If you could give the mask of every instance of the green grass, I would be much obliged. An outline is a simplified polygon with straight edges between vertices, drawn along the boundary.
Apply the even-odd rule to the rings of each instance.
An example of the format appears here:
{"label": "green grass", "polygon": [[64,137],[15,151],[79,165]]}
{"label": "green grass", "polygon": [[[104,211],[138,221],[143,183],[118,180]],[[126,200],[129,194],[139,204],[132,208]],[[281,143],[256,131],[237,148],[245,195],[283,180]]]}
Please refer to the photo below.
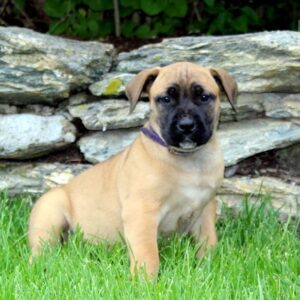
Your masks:
{"label": "green grass", "polygon": [[2,193],[0,200],[0,299],[158,299],[300,299],[300,258],[299,221],[295,220],[282,224],[278,223],[276,213],[272,211],[266,212],[265,205],[266,201],[257,209],[250,208],[246,205],[238,216],[232,217],[231,212],[225,209],[224,216],[218,223],[218,233],[220,241],[217,247],[200,261],[194,258],[197,248],[191,239],[175,236],[168,240],[160,240],[160,253],[161,261],[159,278],[154,282],[148,282],[144,280],[132,279],[129,273],[127,251],[121,243],[111,246],[104,244],[95,246],[84,242],[79,234],[74,235],[65,245],[46,250],[44,255],[38,258],[33,266],[28,265],[29,253],[26,241],[27,222],[31,201],[30,197],[9,199]]}

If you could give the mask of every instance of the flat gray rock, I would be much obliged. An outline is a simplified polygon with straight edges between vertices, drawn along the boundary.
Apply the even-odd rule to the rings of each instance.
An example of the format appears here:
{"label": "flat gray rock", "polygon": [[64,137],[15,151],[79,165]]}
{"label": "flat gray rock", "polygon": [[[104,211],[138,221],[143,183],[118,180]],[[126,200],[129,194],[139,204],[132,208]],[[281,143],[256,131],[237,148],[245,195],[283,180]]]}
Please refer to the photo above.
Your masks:
{"label": "flat gray rock", "polygon": [[256,120],[249,120],[233,123],[225,123],[221,124],[219,132],[218,132],[222,149],[223,149],[226,166],[231,166],[244,159],[259,153],[273,149],[286,147],[300,141],[300,126],[289,121],[268,119],[258,119]]}
{"label": "flat gray rock", "polygon": [[37,196],[51,188],[68,183],[73,177],[89,167],[91,165],[83,164],[65,164],[55,163],[51,164],[43,163],[34,164],[30,163],[0,163],[0,191],[5,191],[11,196],[29,193]]}
{"label": "flat gray rock", "polygon": [[[250,195],[249,200],[251,204],[260,204],[256,202],[261,199],[261,194],[268,194],[271,196],[272,206],[279,210],[281,219],[290,216],[297,216],[300,191],[300,186],[296,186],[288,184],[277,178],[267,177],[250,178],[246,177],[233,177],[224,180],[223,184],[217,195],[218,207],[218,213],[220,216],[222,206],[225,205],[236,211],[241,209],[245,194]],[[28,163],[23,164],[17,163],[0,163],[0,191],[6,191],[8,195],[13,196],[29,193],[33,195],[39,196],[44,192],[54,187],[68,183],[72,178],[92,166],[85,164],[47,164],[43,163],[35,164]]]}
{"label": "flat gray rock", "polygon": [[264,104],[263,103],[266,112],[266,116],[273,118],[280,118],[278,119],[287,118],[300,118],[300,94],[289,94],[279,98],[274,98],[269,101],[265,101]]}
{"label": "flat gray rock", "polygon": [[237,211],[241,209],[243,205],[243,201],[247,195],[251,205],[259,205],[262,197],[262,195],[269,195],[272,205],[280,214],[280,219],[285,219],[290,216],[299,216],[299,209],[298,204],[300,200],[300,186],[298,186],[284,182],[278,178],[270,177],[256,177],[258,178],[240,177],[236,176],[231,178],[225,178],[222,186],[218,193],[217,198],[220,215],[220,209],[223,204]]}
{"label": "flat gray rock", "polygon": [[122,73],[107,73],[107,74],[103,76],[101,80],[94,83],[89,87],[89,89],[93,95],[98,96],[114,96],[125,95],[125,88],[128,83],[134,76],[134,74]]}
{"label": "flat gray rock", "polygon": [[[236,120],[240,120],[256,118],[265,115],[274,118],[281,118],[300,117],[300,93],[295,93],[291,94],[285,93],[259,93],[255,92],[251,93],[242,93],[244,92],[238,94],[236,109],[237,107],[238,114],[234,114],[233,110],[224,97],[222,97],[221,108],[222,106],[221,122],[226,122]],[[128,83],[134,76],[134,74],[124,73],[108,73],[99,81],[92,84],[89,88],[92,94],[96,96],[103,96],[107,97],[120,96],[125,96],[125,88]],[[90,102],[89,100],[84,102]]]}
{"label": "flat gray rock", "polygon": [[70,96],[66,102],[69,105],[76,105],[83,104],[88,102],[88,95],[84,92],[80,93],[78,93],[71,96]]}
{"label": "flat gray rock", "polygon": [[76,138],[76,130],[74,126],[62,116],[57,115],[53,116],[42,116],[30,114],[17,114],[13,115],[0,115],[0,159],[24,159],[36,157],[49,153],[57,149],[62,148],[74,142]]}
{"label": "flat gray rock", "polygon": [[56,109],[54,107],[45,105],[34,104],[30,104],[23,107],[18,107],[18,113],[25,114],[23,113],[29,114],[33,114],[43,116],[51,116],[55,114],[56,113]]}
{"label": "flat gray rock", "polygon": [[129,129],[125,130],[113,130],[105,132],[97,132],[81,138],[78,143],[80,150],[84,155],[85,159],[90,162],[93,163],[101,162],[124,150],[127,146],[131,144],[137,136],[139,132],[139,129]]}
{"label": "flat gray rock", "polygon": [[221,106],[221,112],[220,121],[225,122],[237,120],[253,119],[266,116],[271,118],[278,119],[300,118],[300,93],[295,93],[291,94],[287,93],[239,93],[237,100],[236,108],[237,110],[237,114],[235,114],[230,105],[224,97],[222,97]]}
{"label": "flat gray rock", "polygon": [[0,104],[0,114],[16,114],[18,112],[18,108],[15,106],[7,104]]}
{"label": "flat gray rock", "polygon": [[[269,119],[258,119],[250,121],[247,120],[239,122],[223,124],[218,132],[220,143],[224,153],[225,165],[230,166],[246,158],[265,151],[278,148],[282,148],[300,141],[300,126],[288,121],[275,120]],[[93,163],[102,161],[121,151],[135,139],[139,131],[137,130],[128,130],[118,131],[114,130],[101,133],[94,133],[80,139],[78,143],[81,151],[87,160]]]}
{"label": "flat gray rock", "polygon": [[20,104],[33,103],[51,103],[58,99],[67,98],[71,90],[81,89],[100,79],[102,75],[110,69],[114,52],[113,45],[96,42],[84,42],[66,39],[45,34],[41,34],[28,29],[13,27],[0,27],[0,103],[16,103]]}
{"label": "flat gray rock", "polygon": [[263,93],[242,93],[238,95],[237,102],[235,106],[237,111],[237,113],[234,112],[231,106],[228,102],[225,97],[221,97],[221,107],[220,122],[238,121],[246,119],[251,119],[256,118],[262,116],[265,112],[263,104],[266,101],[268,101],[274,97],[278,98],[277,94]]}
{"label": "flat gray rock", "polygon": [[119,99],[115,100],[102,100],[98,102],[84,104],[76,106],[69,106],[69,111],[72,116],[81,119],[85,127],[90,130],[100,130],[105,131],[108,129],[117,129],[124,128],[137,127],[143,125],[147,119],[149,114],[149,104],[144,102],[139,102],[133,112],[129,115],[129,102],[125,100],[121,100]]}
{"label": "flat gray rock", "polygon": [[[102,130],[111,129],[128,128],[141,126],[145,123],[149,116],[149,103],[140,101],[131,115],[129,112],[129,102],[121,99],[117,99],[101,100],[97,102],[85,103],[77,105],[72,105],[78,97],[79,101],[83,98],[75,96],[70,98],[70,100],[74,98],[74,102],[70,101],[71,105],[68,106],[68,110],[72,117],[79,118],[87,129],[92,130]],[[252,95],[248,94],[241,94],[238,99],[236,107],[239,114],[235,115],[231,107],[226,100],[223,100],[221,104],[222,111],[221,116],[221,120],[226,122],[236,120],[242,120],[248,118],[255,118],[261,116],[264,112],[263,101],[280,97],[275,94],[256,94]]]}
{"label": "flat gray rock", "polygon": [[237,79],[240,92],[300,92],[300,32],[290,31],[272,31],[238,35],[224,36],[213,36],[185,37],[166,39],[160,43],[147,45],[133,51],[120,53],[118,57],[118,63],[114,71],[128,73],[136,73],[146,68],[157,66],[162,66],[181,61],[187,61],[196,63],[206,66],[222,67],[233,75]]}

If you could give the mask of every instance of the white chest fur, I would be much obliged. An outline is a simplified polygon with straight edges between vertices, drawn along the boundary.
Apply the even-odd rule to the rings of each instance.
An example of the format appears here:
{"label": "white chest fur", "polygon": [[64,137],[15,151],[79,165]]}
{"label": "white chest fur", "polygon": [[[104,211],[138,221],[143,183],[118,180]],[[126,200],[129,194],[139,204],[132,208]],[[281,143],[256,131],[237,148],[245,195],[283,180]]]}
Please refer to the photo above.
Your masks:
{"label": "white chest fur", "polygon": [[199,224],[198,221],[205,207],[213,198],[218,188],[221,184],[223,177],[224,167],[223,156],[218,143],[217,139],[214,138],[211,142],[207,144],[190,159],[175,160],[177,170],[173,173],[178,177],[173,177],[170,173],[170,186],[164,200],[162,201],[158,217],[158,232],[167,234],[173,231],[178,231],[182,233],[189,233],[195,223]]}
{"label": "white chest fur", "polygon": [[205,186],[197,184],[183,184],[178,187],[175,187],[173,191],[170,195],[164,202],[161,207],[159,216],[158,220],[159,224],[159,233],[167,234],[173,231],[176,231],[184,233],[188,233],[196,220],[200,218],[203,209],[207,203],[211,200],[214,195],[216,187],[214,186]]}

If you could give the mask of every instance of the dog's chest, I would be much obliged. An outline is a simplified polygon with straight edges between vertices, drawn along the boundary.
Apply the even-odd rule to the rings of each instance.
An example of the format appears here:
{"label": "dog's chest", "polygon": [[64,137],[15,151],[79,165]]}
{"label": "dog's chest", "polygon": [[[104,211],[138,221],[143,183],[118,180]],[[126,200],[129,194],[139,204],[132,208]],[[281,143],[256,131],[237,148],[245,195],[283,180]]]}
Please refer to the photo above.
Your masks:
{"label": "dog's chest", "polygon": [[210,201],[214,194],[215,188],[211,186],[205,186],[197,184],[184,184],[174,188],[172,193],[167,198],[162,205],[160,211],[158,220],[159,224],[159,232],[164,234],[168,234],[174,231],[177,231],[181,233],[187,233],[191,230],[193,225],[197,219],[199,219],[203,209],[208,202]]}

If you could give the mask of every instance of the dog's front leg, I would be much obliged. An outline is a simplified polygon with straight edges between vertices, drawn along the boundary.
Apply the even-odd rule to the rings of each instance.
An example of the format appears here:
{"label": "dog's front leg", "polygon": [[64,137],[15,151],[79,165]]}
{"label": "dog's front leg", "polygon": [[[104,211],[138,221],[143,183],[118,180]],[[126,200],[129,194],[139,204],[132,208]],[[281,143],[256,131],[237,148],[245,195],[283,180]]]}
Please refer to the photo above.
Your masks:
{"label": "dog's front leg", "polygon": [[130,270],[134,275],[140,268],[144,268],[148,278],[152,278],[157,273],[159,265],[159,257],[157,241],[157,213],[156,209],[150,208],[140,204],[136,205],[127,205],[122,214],[124,227],[124,234],[130,255]]}
{"label": "dog's front leg", "polygon": [[196,255],[197,257],[201,257],[207,249],[211,248],[217,244],[217,238],[215,226],[216,216],[216,200],[212,199],[204,208],[201,215],[199,219],[195,224],[192,230],[192,234],[196,242],[202,243]]}

